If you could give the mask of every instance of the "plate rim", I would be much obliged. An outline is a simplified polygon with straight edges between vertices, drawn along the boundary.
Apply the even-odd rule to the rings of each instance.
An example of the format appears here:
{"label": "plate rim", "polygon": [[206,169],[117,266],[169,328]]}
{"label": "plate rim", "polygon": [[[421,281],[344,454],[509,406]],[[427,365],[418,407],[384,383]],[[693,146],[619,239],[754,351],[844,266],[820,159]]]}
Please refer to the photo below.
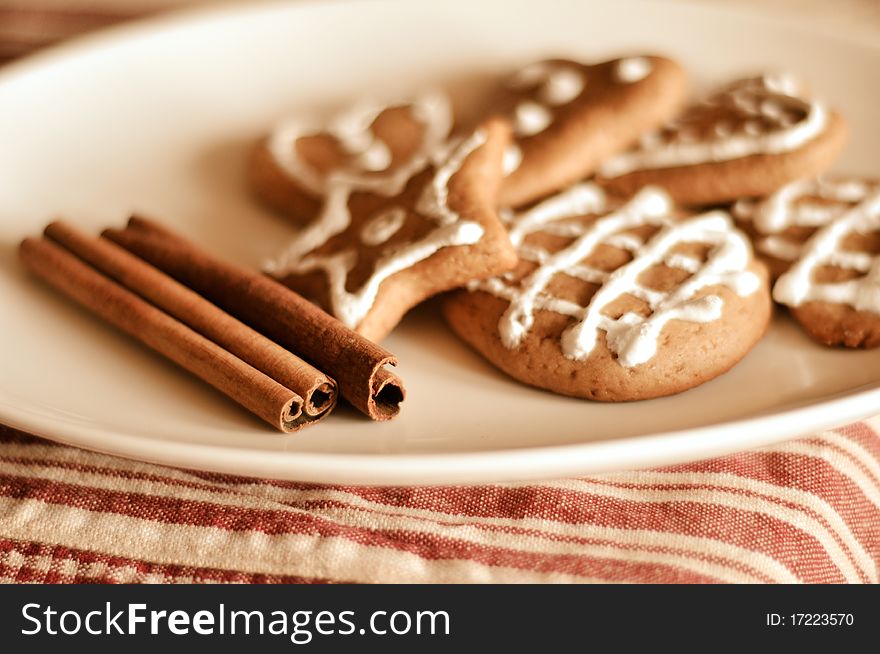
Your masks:
{"label": "plate rim", "polygon": [[[632,468],[703,459],[770,445],[873,416],[880,408],[880,380],[876,383],[790,409],[672,431],[646,433],[600,441],[448,453],[380,454],[343,454],[320,452],[250,450],[222,445],[154,439],[138,434],[121,434],[118,430],[80,424],[54,416],[35,414],[0,401],[0,423],[46,439],[107,454],[179,468],[188,468],[236,475],[311,482],[367,485],[480,483],[521,480],[535,480]],[[299,0],[292,2],[263,0],[181,8],[102,29],[45,49],[0,68],[0,88],[78,56],[173,29],[234,16],[278,10],[297,11],[316,6],[347,5],[363,8],[364,0]],[[758,13],[753,7],[708,5],[661,0],[626,0],[628,4],[663,5],[696,13],[734,15],[760,21],[777,28],[809,33],[880,52],[880,42],[859,33],[845,35],[814,21]],[[715,435],[711,440],[697,438],[706,431]],[[661,453],[653,451],[660,441],[664,446]],[[801,430],[790,427],[810,423]],[[676,454],[687,447],[688,455]]]}
{"label": "plate rim", "polygon": [[[875,415],[866,406],[880,406],[880,387],[880,383],[865,389],[857,389],[830,400],[774,413],[679,430],[648,433],[603,441],[457,453],[389,454],[337,454],[318,452],[285,452],[244,449],[219,445],[163,440],[159,449],[155,439],[135,434],[127,434],[120,447],[106,448],[103,442],[119,438],[116,430],[85,426],[50,418],[29,420],[24,412],[1,415],[4,425],[57,442],[120,457],[186,469],[206,470],[239,476],[319,483],[352,484],[372,486],[402,484],[439,485],[539,480],[696,461],[775,444],[851,423]],[[806,423],[810,426],[803,431],[779,430],[780,425]],[[711,432],[715,437],[710,441],[698,438],[699,448],[692,442],[701,432]],[[665,447],[660,456],[649,446],[663,440]],[[835,409],[834,419],[823,418],[830,406]],[[683,457],[677,454],[683,446],[691,453]],[[590,460],[589,471],[585,471],[585,459]],[[205,452],[212,455],[210,461],[204,458]],[[158,449],[163,456],[151,455]],[[0,403],[0,411],[8,408]]]}

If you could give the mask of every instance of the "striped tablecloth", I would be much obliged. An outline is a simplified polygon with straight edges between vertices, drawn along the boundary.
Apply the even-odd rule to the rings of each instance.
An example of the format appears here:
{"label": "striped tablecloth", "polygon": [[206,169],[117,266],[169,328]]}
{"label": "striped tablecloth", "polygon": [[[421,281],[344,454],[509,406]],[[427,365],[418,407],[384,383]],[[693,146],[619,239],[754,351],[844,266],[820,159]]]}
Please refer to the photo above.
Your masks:
{"label": "striped tablecloth", "polygon": [[[880,555],[880,418],[768,448],[682,466],[535,483],[436,488],[381,488],[328,486],[253,479],[161,467],[58,445],[0,426],[0,582],[569,582],[780,582],[877,583]],[[181,0],[0,0],[0,62],[76,33],[173,4]]]}

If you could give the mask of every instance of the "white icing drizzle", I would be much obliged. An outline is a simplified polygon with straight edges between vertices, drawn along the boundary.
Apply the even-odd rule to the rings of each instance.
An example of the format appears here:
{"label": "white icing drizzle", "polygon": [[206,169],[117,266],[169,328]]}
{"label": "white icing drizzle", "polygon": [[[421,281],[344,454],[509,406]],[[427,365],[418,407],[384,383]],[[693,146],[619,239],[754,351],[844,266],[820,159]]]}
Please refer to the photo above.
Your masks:
{"label": "white icing drizzle", "polygon": [[[579,361],[589,356],[597,342],[599,331],[605,331],[607,344],[621,365],[629,368],[646,362],[654,356],[661,331],[670,320],[709,322],[720,318],[724,300],[718,295],[695,296],[709,286],[724,285],[743,297],[757,291],[761,280],[747,268],[752,258],[748,239],[734,228],[727,213],[715,211],[678,222],[671,217],[671,200],[661,189],[645,188],[625,205],[589,224],[556,221],[607,211],[605,195],[597,185],[580,183],[512,218],[510,236],[522,258],[539,264],[537,268],[515,285],[503,277],[470,283],[469,290],[482,290],[511,302],[497,325],[505,347],[516,348],[534,324],[536,310],[550,311],[572,317],[576,322],[563,332],[560,346],[565,357]],[[556,274],[563,274],[601,285],[585,307],[552,295],[546,289]],[[639,285],[640,274],[660,263],[683,269],[692,275],[670,292],[662,292]],[[633,257],[628,263],[609,273],[581,263],[602,243],[627,250]],[[614,320],[602,312],[608,305],[626,293],[644,300],[653,312],[647,317],[629,312]],[[524,242],[527,235],[538,232],[565,234],[574,239],[567,247],[552,253]],[[677,244],[694,242],[712,246],[705,262],[672,251]],[[646,224],[660,228],[646,243],[626,231]]]}
{"label": "white icing drizzle", "polygon": [[531,136],[542,132],[552,123],[553,117],[551,107],[557,107],[567,104],[575,99],[584,91],[585,79],[583,71],[574,64],[558,62],[537,62],[525,67],[516,73],[507,83],[511,88],[522,91],[536,89],[533,99],[521,100],[513,110],[514,132],[517,137]]}
{"label": "white icing drizzle", "polygon": [[[880,256],[844,250],[843,243],[846,237],[854,232],[868,233],[880,230],[880,189],[875,188],[865,199],[821,229],[809,239],[803,247],[800,258],[777,281],[773,290],[773,297],[777,302],[794,307],[810,301],[824,302],[847,305],[857,310],[880,314]],[[814,280],[815,271],[822,266],[833,266],[864,273],[858,277],[840,282],[829,282],[821,283]]]}
{"label": "white icing drizzle", "polygon": [[777,236],[768,236],[758,239],[754,245],[757,250],[763,253],[783,261],[793,261],[799,257],[802,249],[802,244]]}
{"label": "white icing drizzle", "polygon": [[516,143],[511,143],[506,146],[503,154],[502,165],[502,171],[505,177],[509,175],[521,165],[523,157],[522,149]]}
{"label": "white icing drizzle", "polygon": [[633,83],[642,80],[650,74],[653,68],[651,61],[644,57],[631,57],[618,60],[615,69],[615,79],[620,82],[625,83]]}
{"label": "white icing drizzle", "polygon": [[[345,168],[333,171],[325,177],[321,177],[296,155],[295,143],[302,136],[315,133],[316,129],[304,129],[300,123],[292,121],[283,125],[270,136],[269,147],[275,161],[287,175],[308,190],[323,199],[322,211],[312,222],[299,231],[283,253],[266,265],[267,271],[282,277],[306,254],[326,243],[330,238],[348,228],[351,218],[348,207],[348,199],[352,192],[365,191],[389,197],[399,194],[411,178],[431,163],[432,156],[442,148],[449,134],[452,124],[451,106],[446,95],[435,91],[428,91],[416,97],[411,105],[412,114],[423,126],[424,130],[420,146],[411,158],[381,173],[377,173],[361,168]],[[375,118],[382,111],[381,107],[358,107],[332,122],[331,131],[343,144],[346,149],[355,149],[354,142],[369,150],[367,141],[378,140],[372,134],[367,138],[356,136],[354,126],[358,125],[367,131]]]}
{"label": "white icing drizzle", "polygon": [[406,211],[401,207],[395,206],[380,212],[375,216],[369,219],[363,226],[361,230],[361,239],[364,244],[371,246],[376,246],[385,242],[393,236],[403,225],[406,219]]}
{"label": "white icing drizzle", "polygon": [[[448,182],[461,167],[466,158],[486,141],[487,135],[484,130],[478,130],[454,148],[435,153],[417,172],[432,164],[436,166],[435,173],[424,189],[415,210],[437,224],[437,228],[418,240],[400,246],[387,253],[377,261],[370,276],[359,289],[350,292],[346,287],[349,273],[357,263],[358,256],[357,249],[353,247],[326,255],[306,254],[296,259],[289,257],[289,249],[281,263],[272,267],[273,274],[282,277],[289,274],[303,274],[320,269],[327,275],[332,313],[349,327],[354,329],[363,320],[375,302],[381,283],[393,275],[426,259],[444,247],[470,245],[479,242],[485,230],[478,222],[463,220],[448,206]],[[347,209],[348,193],[338,196],[345,201],[346,228],[351,219]],[[405,214],[403,207],[394,207],[377,217],[382,218],[399,208]],[[327,197],[326,203],[336,200],[337,196],[332,194]],[[342,214],[337,207],[329,215]]]}
{"label": "white icing drizzle", "polygon": [[600,168],[600,174],[605,177],[615,177],[641,170],[667,168],[725,161],[760,154],[779,154],[796,150],[822,133],[827,128],[828,112],[824,106],[816,102],[809,102],[791,94],[798,92],[796,83],[785,77],[765,76],[736,82],[704,102],[704,106],[726,108],[745,119],[740,130],[736,132],[728,121],[720,121],[713,127],[714,137],[695,142],[677,138],[677,131],[686,128],[668,126],[663,130],[671,139],[642,140],[641,146],[607,160]]}
{"label": "white icing drizzle", "polygon": [[547,128],[552,122],[553,116],[550,110],[546,107],[536,102],[530,101],[523,101],[518,104],[514,111],[514,126],[515,134],[520,137],[533,135],[541,132]]}
{"label": "white icing drizzle", "polygon": [[559,106],[569,103],[580,95],[584,88],[584,77],[582,72],[573,68],[557,67],[546,79],[539,92],[539,98],[546,104],[553,106]]}
{"label": "white icing drizzle", "polygon": [[733,212],[737,219],[751,222],[756,232],[762,235],[756,239],[755,247],[760,251],[783,261],[793,261],[799,257],[803,246],[803,242],[779,235],[791,227],[823,227],[848,211],[853,203],[863,201],[873,189],[880,188],[879,184],[870,184],[857,180],[830,179],[820,178],[796,181],[788,184],[763,200],[739,200],[734,204]]}
{"label": "white icing drizzle", "polygon": [[441,225],[449,225],[459,220],[459,216],[448,207],[448,184],[453,175],[459,171],[465,160],[470,154],[486,141],[487,135],[483,130],[476,130],[467,140],[452,145],[437,153],[434,164],[439,166],[430,182],[424,188],[416,206],[417,211]]}

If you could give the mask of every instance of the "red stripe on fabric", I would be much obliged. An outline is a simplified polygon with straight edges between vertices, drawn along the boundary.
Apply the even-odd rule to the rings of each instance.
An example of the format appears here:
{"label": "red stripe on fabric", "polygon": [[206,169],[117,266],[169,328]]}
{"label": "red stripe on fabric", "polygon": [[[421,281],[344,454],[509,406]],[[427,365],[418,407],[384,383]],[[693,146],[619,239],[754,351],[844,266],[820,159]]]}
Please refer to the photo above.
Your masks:
{"label": "red stripe on fabric", "polygon": [[66,447],[61,445],[18,430],[4,425],[0,424],[0,443],[26,444],[29,445],[51,445],[55,447]]}

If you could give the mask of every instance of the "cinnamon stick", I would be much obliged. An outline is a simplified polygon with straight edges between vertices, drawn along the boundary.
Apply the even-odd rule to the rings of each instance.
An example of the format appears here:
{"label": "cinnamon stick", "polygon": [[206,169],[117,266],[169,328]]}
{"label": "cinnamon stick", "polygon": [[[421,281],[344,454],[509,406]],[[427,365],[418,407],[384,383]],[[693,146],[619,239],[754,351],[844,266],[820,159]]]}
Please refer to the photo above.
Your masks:
{"label": "cinnamon stick", "polygon": [[107,239],[88,235],[61,221],[56,221],[47,226],[44,232],[45,236],[68,250],[84,261],[209,339],[303,398],[303,410],[308,416],[318,417],[327,412],[335,405],[337,394],[336,383],[322,372],[249,327],[172,278]]}
{"label": "cinnamon stick", "polygon": [[200,294],[284,347],[298,354],[336,380],[341,395],[356,408],[375,420],[388,420],[397,415],[405,393],[401,380],[383,366],[397,364],[395,357],[379,346],[346,327],[339,321],[288,288],[264,275],[218,260],[178,235],[150,220],[135,216],[130,219],[127,228],[105,230],[105,236]]}
{"label": "cinnamon stick", "polygon": [[45,238],[27,238],[19,246],[20,258],[30,270],[56,289],[110,323],[173,361],[219,390],[264,420],[285,432],[293,431],[314,420],[302,410],[303,400],[300,396],[119,284],[105,276],[62,247]]}

